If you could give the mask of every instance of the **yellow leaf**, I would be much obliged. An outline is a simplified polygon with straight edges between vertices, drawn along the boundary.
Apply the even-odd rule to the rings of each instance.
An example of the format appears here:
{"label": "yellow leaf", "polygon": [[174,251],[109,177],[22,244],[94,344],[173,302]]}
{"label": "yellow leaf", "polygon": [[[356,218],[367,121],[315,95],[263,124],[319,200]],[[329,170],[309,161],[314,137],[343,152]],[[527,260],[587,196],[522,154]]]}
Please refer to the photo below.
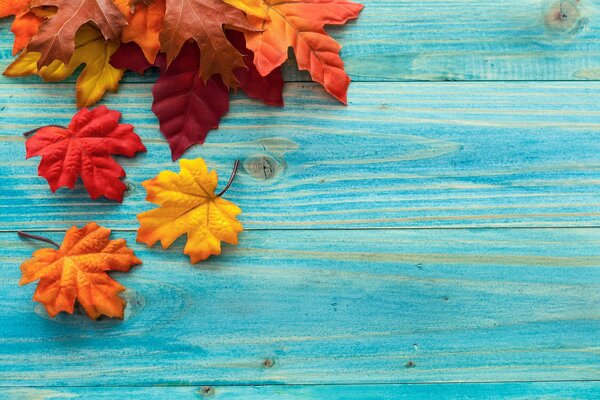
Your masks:
{"label": "yellow leaf", "polygon": [[215,194],[218,178],[215,171],[209,172],[204,161],[200,158],[195,160],[180,160],[180,174],[170,171],[163,171],[153,179],[143,182],[143,186],[147,189],[147,201],[161,206],[138,215],[140,226],[136,240],[152,247],[159,239],[163,248],[167,248],[180,236],[187,233],[187,243],[183,252],[190,256],[192,264],[204,260],[213,255],[221,255],[221,242],[237,244],[239,232],[243,230],[242,224],[235,217],[242,212],[239,207]]}
{"label": "yellow leaf", "polygon": [[264,19],[268,20],[269,19],[267,11],[265,6],[262,0],[224,0],[224,2],[243,11],[249,15],[255,16]]}
{"label": "yellow leaf", "polygon": [[7,76],[21,76],[37,74],[46,81],[60,81],[72,75],[80,65],[85,64],[85,67],[76,82],[77,104],[79,108],[90,106],[99,101],[107,90],[116,91],[124,71],[113,67],[109,62],[111,56],[119,47],[118,43],[105,40],[101,32],[91,25],[84,25],[77,33],[75,51],[67,66],[58,60],[54,60],[50,65],[37,69],[37,60],[41,57],[39,52],[23,52],[3,73]]}

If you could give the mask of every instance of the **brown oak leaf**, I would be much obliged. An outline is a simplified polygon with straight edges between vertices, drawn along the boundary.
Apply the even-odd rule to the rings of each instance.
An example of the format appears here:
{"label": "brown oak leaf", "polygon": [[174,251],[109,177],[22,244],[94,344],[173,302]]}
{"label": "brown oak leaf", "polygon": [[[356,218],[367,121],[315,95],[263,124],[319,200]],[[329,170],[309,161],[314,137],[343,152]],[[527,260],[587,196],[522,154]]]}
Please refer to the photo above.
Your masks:
{"label": "brown oak leaf", "polygon": [[239,67],[246,68],[242,56],[225,37],[224,25],[233,29],[254,31],[256,28],[248,22],[244,13],[220,0],[167,0],[160,40],[162,50],[166,53],[168,65],[174,60],[187,40],[192,39],[197,43],[202,55],[200,66],[200,75],[205,82],[215,74],[220,74],[224,83],[229,87],[237,87],[237,81],[233,71]]}
{"label": "brown oak leaf", "polygon": [[120,38],[123,28],[127,25],[126,18],[112,0],[31,0],[31,7],[54,6],[58,9],[55,15],[41,25],[39,31],[32,39],[28,47],[28,52],[40,52],[41,56],[38,62],[38,68],[49,65],[53,60],[58,60],[68,65],[75,48],[75,36],[78,29],[88,22],[93,22],[102,33],[105,39],[116,40]]}

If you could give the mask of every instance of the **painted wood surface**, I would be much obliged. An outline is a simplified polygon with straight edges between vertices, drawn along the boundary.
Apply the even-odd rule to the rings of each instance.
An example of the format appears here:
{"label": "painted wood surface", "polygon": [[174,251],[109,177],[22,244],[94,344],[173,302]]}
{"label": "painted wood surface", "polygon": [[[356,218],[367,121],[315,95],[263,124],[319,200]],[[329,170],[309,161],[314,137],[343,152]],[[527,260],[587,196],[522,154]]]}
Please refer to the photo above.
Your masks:
{"label": "painted wood surface", "polygon": [[[600,226],[600,83],[579,82],[549,83],[532,82],[502,83],[355,83],[350,91],[350,107],[340,107],[323,94],[322,89],[312,84],[290,84],[286,92],[286,109],[270,109],[240,96],[235,99],[231,111],[219,130],[211,133],[205,145],[193,149],[184,156],[188,158],[202,157],[224,177],[228,177],[236,157],[245,162],[236,183],[226,196],[244,208],[242,219],[248,229],[513,226]],[[136,213],[149,208],[141,182],[166,169],[177,170],[179,165],[172,163],[168,146],[159,132],[155,116],[150,113],[151,97],[149,84],[126,84],[119,95],[109,96],[106,104],[125,113],[123,120],[134,125],[148,147],[148,154],[123,160],[130,190],[123,205],[107,201],[92,202],[81,185],[74,191],[62,190],[52,195],[45,180],[37,176],[38,159],[25,160],[25,145],[20,133],[46,123],[67,123],[75,110],[72,104],[73,86],[68,84],[29,85],[25,91],[18,83],[0,83],[0,106],[3,129],[0,135],[0,181],[6,189],[0,193],[1,229],[62,229],[94,219],[113,228],[137,229]]]}
{"label": "painted wood surface", "polygon": [[[34,286],[18,287],[19,265],[39,246],[37,242],[23,241],[13,233],[0,233],[0,282],[3,294],[0,301],[0,386],[107,386],[236,384],[310,384],[438,382],[485,382],[571,380],[597,380],[600,376],[598,337],[600,327],[600,229],[510,229],[351,231],[269,231],[243,232],[240,247],[227,247],[223,255],[199,266],[191,267],[179,241],[171,250],[151,249],[134,242],[135,234],[121,232],[145,264],[129,273],[115,275],[129,289],[125,320],[92,322],[82,315],[61,315],[51,320],[31,298]],[[46,233],[60,242],[64,233]]]}
{"label": "painted wood surface", "polygon": [[[361,0],[366,7],[359,19],[343,27],[331,27],[327,30],[342,43],[344,60],[352,78],[357,81],[406,80],[563,80],[598,79],[600,75],[600,10],[597,0],[503,0],[499,1],[479,0]],[[0,59],[11,59],[12,37],[9,32],[9,22],[1,23]],[[297,73],[291,62],[285,72],[287,80],[308,80],[307,75]]]}
{"label": "painted wood surface", "polygon": [[521,400],[525,399],[548,400],[596,400],[600,387],[599,382],[560,382],[520,383],[484,384],[438,384],[416,385],[411,384],[395,385],[293,385],[237,386],[139,387],[122,387],[100,388],[96,387],[52,388],[0,388],[0,397],[10,400],[33,399],[86,399],[113,400],[117,398],[154,398],[164,400],[177,400],[190,398],[201,399],[265,400],[270,399],[295,400],[306,399],[329,400],[339,398],[350,400],[442,400],[452,399],[473,400],[483,399],[492,400]]}
{"label": "painted wood surface", "polygon": [[[245,228],[239,247],[227,247],[223,256],[193,268],[181,253],[182,241],[166,252],[135,244],[136,213],[149,208],[140,183],[163,169],[176,170],[150,110],[153,75],[126,74],[121,91],[102,102],[121,111],[143,138],[150,153],[125,161],[129,191],[123,204],[90,200],[81,188],[51,194],[44,180],[36,176],[37,160],[25,160],[22,132],[47,123],[66,123],[75,111],[73,79],[48,85],[34,78],[0,80],[0,399],[38,398],[401,399],[595,399],[600,398],[600,118],[600,49],[600,4],[590,0],[483,1],[479,0],[362,0],[366,7],[359,21],[329,31],[344,45],[343,55],[352,80],[348,108],[338,105],[289,62],[286,66],[286,109],[267,108],[238,94],[219,131],[212,132],[205,146],[192,149],[185,157],[202,157],[225,178],[236,158],[245,163],[228,197],[242,206]],[[117,230],[113,235],[126,237],[145,264],[118,278],[129,288],[125,321],[102,320],[95,324],[79,314],[51,319],[31,299],[34,286],[18,287],[19,266],[40,244],[17,239],[16,229],[42,232],[59,241],[67,227],[92,220]],[[0,69],[11,63],[9,21],[0,21]]]}

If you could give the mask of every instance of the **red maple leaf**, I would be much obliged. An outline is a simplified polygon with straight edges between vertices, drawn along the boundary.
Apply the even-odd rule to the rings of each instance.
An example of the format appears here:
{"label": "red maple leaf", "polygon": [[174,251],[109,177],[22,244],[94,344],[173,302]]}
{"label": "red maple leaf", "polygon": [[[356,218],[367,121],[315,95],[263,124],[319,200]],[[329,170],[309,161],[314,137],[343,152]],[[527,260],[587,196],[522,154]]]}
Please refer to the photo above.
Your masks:
{"label": "red maple leaf", "polygon": [[133,130],[133,125],[118,123],[122,113],[108,109],[104,105],[92,110],[83,108],[75,115],[67,128],[51,126],[40,128],[26,143],[26,157],[42,156],[38,170],[39,176],[46,178],[53,192],[62,187],[73,189],[78,177],[82,178],[83,183],[93,200],[102,196],[121,202],[126,187],[120,178],[125,177],[125,171],[110,155],[118,155],[132,157],[138,152],[146,151],[139,137]]}

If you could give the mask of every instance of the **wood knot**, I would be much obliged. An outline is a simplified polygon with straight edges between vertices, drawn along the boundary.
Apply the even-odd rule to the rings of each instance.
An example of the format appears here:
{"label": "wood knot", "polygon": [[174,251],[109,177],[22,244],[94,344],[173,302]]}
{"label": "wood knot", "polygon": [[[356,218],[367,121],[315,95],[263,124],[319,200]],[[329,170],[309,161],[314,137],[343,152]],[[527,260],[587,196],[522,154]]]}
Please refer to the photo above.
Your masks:
{"label": "wood knot", "polygon": [[215,393],[215,389],[211,386],[203,386],[200,390],[201,397],[202,396],[206,398],[211,397],[213,397]]}
{"label": "wood knot", "polygon": [[278,175],[285,169],[285,164],[281,163],[272,157],[265,154],[257,154],[249,157],[244,160],[243,165],[244,170],[253,178],[259,180],[267,180],[275,178]]}
{"label": "wood knot", "polygon": [[273,359],[267,358],[269,359],[265,359],[262,364],[264,368],[270,368],[274,366],[275,362]]}
{"label": "wood knot", "polygon": [[576,32],[582,29],[587,22],[587,18],[584,18],[582,14],[581,0],[553,0],[545,11],[544,21],[546,26],[550,31],[566,33]]}

